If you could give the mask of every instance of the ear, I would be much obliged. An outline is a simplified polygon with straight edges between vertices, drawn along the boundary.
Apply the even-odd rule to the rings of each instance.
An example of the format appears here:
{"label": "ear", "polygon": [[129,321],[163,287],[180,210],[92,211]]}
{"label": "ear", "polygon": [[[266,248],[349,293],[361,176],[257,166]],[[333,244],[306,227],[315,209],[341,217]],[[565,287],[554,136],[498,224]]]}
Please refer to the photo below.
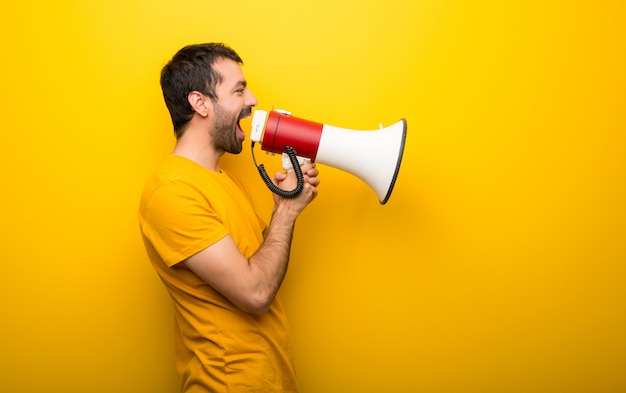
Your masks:
{"label": "ear", "polygon": [[197,91],[191,91],[188,96],[188,101],[193,110],[197,113],[202,117],[206,117],[209,115],[212,104],[211,100],[203,94]]}

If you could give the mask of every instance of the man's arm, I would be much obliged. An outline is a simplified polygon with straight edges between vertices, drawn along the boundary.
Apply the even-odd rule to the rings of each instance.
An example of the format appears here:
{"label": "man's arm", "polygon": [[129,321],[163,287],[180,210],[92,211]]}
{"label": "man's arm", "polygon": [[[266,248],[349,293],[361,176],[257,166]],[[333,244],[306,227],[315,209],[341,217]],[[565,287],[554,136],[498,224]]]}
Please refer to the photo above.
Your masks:
{"label": "man's arm", "polygon": [[[245,258],[240,252],[232,238],[228,235],[212,245],[184,261],[192,271],[244,311],[255,314],[266,313],[280,287],[288,266],[291,243],[296,219],[304,208],[316,197],[319,180],[317,176],[318,172],[314,164],[309,163],[302,166],[302,171],[305,176],[305,186],[301,194],[294,198],[288,199],[274,196],[275,204],[264,242],[250,259]],[[274,178],[275,183],[286,190],[295,187],[295,174],[277,173]]]}

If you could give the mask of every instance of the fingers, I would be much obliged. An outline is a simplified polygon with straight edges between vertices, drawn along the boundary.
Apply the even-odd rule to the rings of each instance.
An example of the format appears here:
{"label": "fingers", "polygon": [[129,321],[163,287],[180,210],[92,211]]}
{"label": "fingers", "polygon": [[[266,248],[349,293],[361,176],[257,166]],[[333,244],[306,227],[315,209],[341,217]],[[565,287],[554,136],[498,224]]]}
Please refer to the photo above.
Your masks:
{"label": "fingers", "polygon": [[305,173],[309,174],[309,173],[317,175],[318,172],[316,168],[316,164],[313,162],[307,162],[303,164],[302,163],[301,168],[302,172]]}
{"label": "fingers", "polygon": [[313,176],[305,175],[305,181],[311,185],[315,187],[317,187],[320,183],[320,179],[316,176],[318,175]]}
{"label": "fingers", "polygon": [[[314,189],[312,190],[316,195],[317,193],[316,187],[318,187],[321,181],[317,177],[319,173],[314,163],[309,163],[301,164],[301,169],[305,182],[305,186],[309,186]],[[275,172],[273,182],[278,186],[284,189],[292,189],[296,185],[295,172],[292,170],[285,172]]]}
{"label": "fingers", "polygon": [[305,182],[309,184],[314,187],[317,187],[321,181],[317,177],[319,172],[316,168],[315,163],[309,162],[301,165],[301,170],[303,174]]}
{"label": "fingers", "polygon": [[318,177],[319,172],[316,168],[315,163],[306,163],[301,166],[302,173],[306,176],[304,177],[308,177],[308,182],[315,185],[315,184],[319,184],[319,180],[317,180],[317,175]]}

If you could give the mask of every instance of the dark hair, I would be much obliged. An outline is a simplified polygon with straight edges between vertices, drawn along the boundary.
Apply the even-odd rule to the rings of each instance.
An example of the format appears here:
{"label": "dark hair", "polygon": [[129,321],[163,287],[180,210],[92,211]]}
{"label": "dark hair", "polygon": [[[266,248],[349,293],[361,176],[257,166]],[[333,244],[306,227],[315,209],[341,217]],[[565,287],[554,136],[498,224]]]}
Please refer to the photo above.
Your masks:
{"label": "dark hair", "polygon": [[207,43],[186,46],[178,51],[168,63],[161,70],[160,82],[166,105],[170,113],[176,138],[180,137],[183,133],[187,124],[193,116],[194,112],[188,101],[188,95],[193,91],[198,91],[210,97],[213,101],[217,100],[215,89],[223,77],[212,66],[219,59],[226,58],[244,64],[240,57],[233,49],[222,43]]}

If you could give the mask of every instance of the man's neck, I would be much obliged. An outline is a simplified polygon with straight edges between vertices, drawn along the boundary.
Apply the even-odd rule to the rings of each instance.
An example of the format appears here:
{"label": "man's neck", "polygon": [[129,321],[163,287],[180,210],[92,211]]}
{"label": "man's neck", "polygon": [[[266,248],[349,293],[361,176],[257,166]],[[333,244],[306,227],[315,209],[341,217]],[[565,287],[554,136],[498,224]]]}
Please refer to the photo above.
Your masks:
{"label": "man's neck", "polygon": [[224,152],[216,151],[211,142],[206,131],[200,130],[187,129],[177,141],[172,154],[181,156],[191,160],[211,171],[220,172],[220,159]]}

